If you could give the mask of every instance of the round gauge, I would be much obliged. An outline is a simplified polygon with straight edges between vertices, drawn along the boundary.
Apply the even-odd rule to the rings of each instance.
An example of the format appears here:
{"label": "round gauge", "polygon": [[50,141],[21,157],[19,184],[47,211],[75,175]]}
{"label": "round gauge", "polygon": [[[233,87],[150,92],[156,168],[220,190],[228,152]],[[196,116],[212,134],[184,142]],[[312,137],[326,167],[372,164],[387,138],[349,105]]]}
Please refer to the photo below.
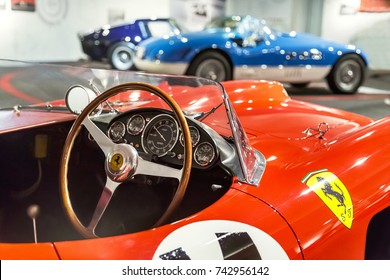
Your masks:
{"label": "round gauge", "polygon": [[[195,127],[191,126],[189,127],[191,139],[192,145],[194,148],[197,145],[200,139],[200,135],[199,130]],[[182,146],[184,146],[184,137],[182,133],[181,132],[180,138],[181,139],[179,139]]]}
{"label": "round gauge", "polygon": [[108,130],[108,135],[111,140],[115,142],[117,142],[121,140],[124,136],[126,131],[125,124],[119,121],[117,121],[110,125],[110,126]]}
{"label": "round gauge", "polygon": [[213,160],[215,156],[215,152],[214,148],[211,144],[207,142],[204,142],[200,144],[199,145],[195,150],[194,155],[194,159],[197,164],[201,166],[206,166],[210,164]]}
{"label": "round gauge", "polygon": [[144,149],[147,153],[156,155],[160,157],[166,155],[174,146],[177,143],[179,130],[176,122],[171,116],[167,115],[160,115],[150,120],[150,121],[146,126],[142,136],[142,145]]}
{"label": "round gauge", "polygon": [[132,135],[136,135],[140,134],[143,130],[145,126],[145,119],[140,115],[133,115],[129,120],[127,124],[127,127],[128,133]]}

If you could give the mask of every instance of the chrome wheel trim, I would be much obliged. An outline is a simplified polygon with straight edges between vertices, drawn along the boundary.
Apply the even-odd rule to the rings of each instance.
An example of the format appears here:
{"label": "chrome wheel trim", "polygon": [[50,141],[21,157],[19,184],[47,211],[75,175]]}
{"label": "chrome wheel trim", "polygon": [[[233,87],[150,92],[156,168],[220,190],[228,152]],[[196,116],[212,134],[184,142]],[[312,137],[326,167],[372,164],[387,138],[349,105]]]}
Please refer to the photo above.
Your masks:
{"label": "chrome wheel trim", "polygon": [[202,62],[201,62],[196,70],[195,74],[197,76],[209,79],[216,81],[224,81],[226,78],[226,71],[224,66],[222,62],[216,59],[207,59]]}
{"label": "chrome wheel trim", "polygon": [[341,90],[346,91],[350,91],[357,87],[361,81],[362,77],[362,70],[360,65],[357,61],[353,60],[346,60],[342,62],[341,62],[335,74],[335,80],[336,84]]}
{"label": "chrome wheel trim", "polygon": [[133,65],[134,64],[133,59],[133,54],[131,50],[129,50],[129,48],[125,46],[118,46],[113,50],[111,59],[113,64],[116,69],[121,70],[126,70],[130,69]]}

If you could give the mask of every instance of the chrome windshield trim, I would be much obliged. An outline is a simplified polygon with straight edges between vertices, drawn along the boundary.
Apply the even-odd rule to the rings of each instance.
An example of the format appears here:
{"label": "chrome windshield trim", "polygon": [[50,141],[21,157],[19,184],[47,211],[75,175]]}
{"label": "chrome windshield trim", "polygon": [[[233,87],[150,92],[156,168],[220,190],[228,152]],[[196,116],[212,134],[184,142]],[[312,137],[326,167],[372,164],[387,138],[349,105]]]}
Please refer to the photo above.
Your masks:
{"label": "chrome windshield trim", "polygon": [[238,154],[239,160],[241,166],[242,174],[237,173],[238,180],[245,183],[256,186],[259,186],[262,176],[264,173],[266,165],[266,160],[263,154],[259,151],[255,149],[251,146],[244,130],[233,107],[227,94],[222,85],[221,86],[223,93],[223,98],[227,112],[228,117],[231,129],[233,133],[234,143]]}
{"label": "chrome windshield trim", "polygon": [[266,160],[263,154],[260,152],[256,150],[255,151],[255,155],[256,159],[254,167],[252,170],[254,172],[251,174],[252,175],[247,177],[247,183],[257,186],[259,185],[262,177],[264,173],[266,166]]}

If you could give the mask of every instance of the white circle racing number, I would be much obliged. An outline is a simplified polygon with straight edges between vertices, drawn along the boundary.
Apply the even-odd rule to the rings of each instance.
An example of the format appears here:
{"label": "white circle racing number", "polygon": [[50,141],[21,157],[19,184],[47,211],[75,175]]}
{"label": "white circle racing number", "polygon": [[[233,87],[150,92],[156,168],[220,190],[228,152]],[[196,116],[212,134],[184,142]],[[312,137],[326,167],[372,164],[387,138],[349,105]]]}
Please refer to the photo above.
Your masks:
{"label": "white circle racing number", "polygon": [[180,259],[205,260],[227,260],[250,259],[254,260],[258,259],[283,259],[287,260],[288,256],[280,244],[269,235],[263,231],[250,225],[234,221],[218,220],[208,220],[189,224],[175,230],[164,239],[157,249],[154,255],[153,259],[174,260]]}

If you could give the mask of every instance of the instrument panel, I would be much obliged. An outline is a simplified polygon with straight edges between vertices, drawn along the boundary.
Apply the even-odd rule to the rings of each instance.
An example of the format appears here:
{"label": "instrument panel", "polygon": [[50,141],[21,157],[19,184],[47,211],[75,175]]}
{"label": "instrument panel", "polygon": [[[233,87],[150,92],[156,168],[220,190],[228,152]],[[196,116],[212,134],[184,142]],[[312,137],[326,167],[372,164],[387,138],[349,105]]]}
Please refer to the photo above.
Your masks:
{"label": "instrument panel", "polygon": [[[170,111],[159,109],[137,109],[123,114],[114,118],[109,124],[107,132],[108,137],[115,143],[127,143],[135,147],[140,154],[145,153],[164,162],[174,164],[182,164],[184,157],[184,146],[183,135],[177,122]],[[203,124],[191,119],[186,118],[189,126],[190,133],[193,150],[193,166],[202,169],[208,168],[214,164],[218,157],[218,151],[215,143],[210,135],[206,130]]]}

